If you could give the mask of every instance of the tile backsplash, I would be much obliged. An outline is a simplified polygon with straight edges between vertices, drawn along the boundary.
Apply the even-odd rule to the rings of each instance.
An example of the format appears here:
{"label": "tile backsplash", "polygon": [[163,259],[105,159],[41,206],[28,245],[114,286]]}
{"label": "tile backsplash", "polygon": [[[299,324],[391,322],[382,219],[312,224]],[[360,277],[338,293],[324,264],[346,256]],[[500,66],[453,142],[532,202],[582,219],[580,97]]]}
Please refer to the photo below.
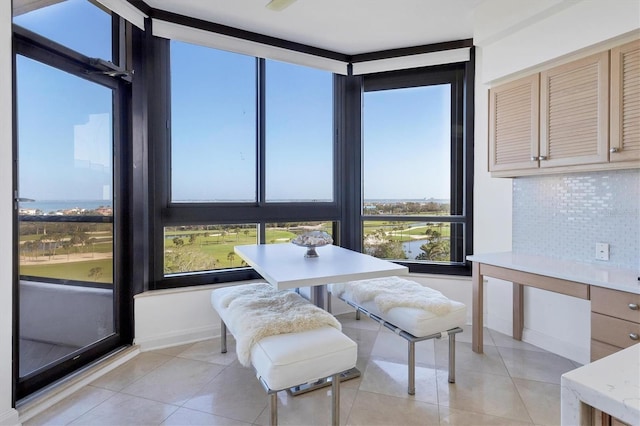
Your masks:
{"label": "tile backsplash", "polygon": [[[597,172],[517,178],[513,180],[513,235],[512,248],[514,252],[544,255],[556,258],[593,263],[603,262],[609,265],[640,270],[640,170],[622,170],[616,171]],[[609,243],[611,259],[607,262],[595,260],[595,242]]]}

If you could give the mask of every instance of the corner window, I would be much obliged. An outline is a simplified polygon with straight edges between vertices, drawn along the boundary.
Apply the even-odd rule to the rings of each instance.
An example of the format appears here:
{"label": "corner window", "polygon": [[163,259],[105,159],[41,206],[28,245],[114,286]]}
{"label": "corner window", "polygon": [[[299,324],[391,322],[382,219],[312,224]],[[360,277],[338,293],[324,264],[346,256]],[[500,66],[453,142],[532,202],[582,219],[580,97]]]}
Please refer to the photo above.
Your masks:
{"label": "corner window", "polygon": [[382,258],[406,263],[413,272],[429,272],[432,266],[452,266],[465,264],[466,242],[470,225],[470,215],[465,206],[471,197],[465,191],[467,163],[464,154],[463,73],[461,69],[433,68],[365,76],[363,102],[363,143],[362,147],[363,197],[361,208],[362,242],[363,252]]}

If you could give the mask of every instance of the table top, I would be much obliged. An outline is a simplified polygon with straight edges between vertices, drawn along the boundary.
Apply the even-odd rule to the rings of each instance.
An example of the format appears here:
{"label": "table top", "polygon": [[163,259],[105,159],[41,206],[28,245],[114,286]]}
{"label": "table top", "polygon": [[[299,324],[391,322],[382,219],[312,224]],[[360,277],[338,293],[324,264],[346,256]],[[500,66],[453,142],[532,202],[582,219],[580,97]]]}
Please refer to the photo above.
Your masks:
{"label": "table top", "polygon": [[337,246],[331,245],[315,248],[319,256],[315,258],[305,258],[306,248],[287,243],[276,244],[242,245],[235,247],[235,252],[261,275],[265,280],[273,285],[279,290],[374,278],[387,276],[404,275],[408,273],[407,267]]}
{"label": "table top", "polygon": [[640,271],[609,266],[605,263],[586,263],[559,259],[536,255],[523,254],[510,252],[501,252],[497,253],[479,254],[467,256],[468,260],[475,262],[521,271],[601,287],[640,294],[640,283],[638,279]]}
{"label": "table top", "polygon": [[640,420],[640,343],[620,351],[579,368],[563,374],[561,378],[561,386],[567,389],[576,395],[578,399],[619,419],[630,424],[639,424]]}

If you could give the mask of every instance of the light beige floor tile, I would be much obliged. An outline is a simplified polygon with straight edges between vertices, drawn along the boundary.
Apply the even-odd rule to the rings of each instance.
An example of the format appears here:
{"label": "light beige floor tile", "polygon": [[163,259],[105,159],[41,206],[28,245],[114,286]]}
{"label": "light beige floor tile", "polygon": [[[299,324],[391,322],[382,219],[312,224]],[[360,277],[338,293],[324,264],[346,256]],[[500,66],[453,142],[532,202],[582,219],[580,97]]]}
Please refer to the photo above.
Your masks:
{"label": "light beige floor tile", "polygon": [[26,426],[47,425],[65,425],[76,419],[109,398],[115,395],[115,392],[91,386],[86,386],[81,389],[70,396],[49,408],[47,410],[22,424]]}
{"label": "light beige floor tile", "polygon": [[[492,346],[485,346],[482,354],[474,353],[470,343],[460,342],[456,342],[455,356],[456,370],[460,375],[465,371],[470,371],[508,376],[509,374],[499,353],[497,348]],[[435,341],[436,364],[440,370],[448,371],[448,366],[449,346],[448,339],[439,339]]]}
{"label": "light beige floor tile", "polygon": [[160,349],[149,351],[151,353],[158,353],[171,356],[176,356],[180,353],[186,350],[194,344],[195,343],[189,343],[187,344],[181,345],[168,347]]}
{"label": "light beige floor tile", "polygon": [[495,346],[499,347],[519,349],[532,351],[543,352],[547,352],[543,349],[528,343],[521,341],[515,340],[512,336],[504,334],[494,330],[489,329],[489,333],[494,342]]}
{"label": "light beige floor tile", "polygon": [[532,351],[512,348],[498,347],[500,354],[511,377],[545,382],[550,383],[560,384],[561,375],[575,368],[574,364],[569,360],[560,356],[547,352]]}
{"label": "light beige floor tile", "polygon": [[354,328],[343,327],[342,332],[350,338],[357,344],[358,348],[358,357],[369,357],[370,355],[378,335],[377,331],[366,330],[362,329]]}
{"label": "light beige floor tile", "polygon": [[359,391],[357,395],[347,421],[347,425],[364,425],[368,426],[379,425],[389,426],[392,425],[439,425],[438,406],[413,399],[400,398],[374,393]]}
{"label": "light beige floor tile", "polygon": [[103,388],[116,391],[120,391],[130,384],[146,375],[157,368],[173,359],[173,357],[158,353],[150,352],[145,352],[138,355],[132,359],[91,383],[92,386]]}
{"label": "light beige floor tile", "polygon": [[[472,325],[466,324],[462,326],[463,332],[456,334],[456,341],[470,343],[472,343]],[[489,329],[485,327],[483,330],[483,345],[488,346],[495,346],[495,343],[492,337],[492,334]]]}
{"label": "light beige floor tile", "polygon": [[473,426],[523,426],[532,425],[532,423],[524,422],[520,422],[510,419],[462,410],[459,410],[444,406],[440,406],[440,425]]}
{"label": "light beige floor tile", "polygon": [[560,424],[560,385],[520,379],[514,379],[514,382],[526,406],[530,416],[536,425],[556,425]]}
{"label": "light beige floor tile", "polygon": [[224,365],[230,365],[237,360],[235,341],[231,336],[228,336],[227,343],[227,353],[221,353],[221,345],[220,338],[211,339],[195,343],[185,350],[179,353],[177,357]]}
{"label": "light beige floor tile", "polygon": [[406,364],[384,359],[375,358],[371,358],[363,375],[359,390],[387,395],[402,398],[407,398],[430,403],[437,404],[438,398],[435,369],[416,366],[415,375],[415,395],[408,395],[408,370]]}
{"label": "light beige floor tile", "polygon": [[[302,425],[308,426],[321,425],[327,425],[331,424],[331,387],[327,387],[307,393],[295,396],[291,396],[288,392],[278,392],[278,424],[295,426]],[[340,397],[340,424],[345,424],[356,396],[358,390],[341,388]],[[263,411],[255,422],[258,425],[269,425],[270,417],[270,408],[268,405]]]}
{"label": "light beige floor tile", "polygon": [[448,383],[446,371],[439,371],[437,379],[438,389],[438,402],[442,405],[457,409],[481,413],[499,417],[503,417],[523,422],[531,421],[525,406],[521,399],[511,378],[499,375],[475,373],[470,371],[456,375],[456,383],[452,384]]}
{"label": "light beige floor tile", "polygon": [[123,394],[118,394],[92,409],[71,423],[74,425],[86,425],[95,426],[106,425],[110,426],[117,425],[156,425],[161,423],[177,410],[177,406],[158,402]]}
{"label": "light beige floor tile", "polygon": [[251,423],[247,423],[211,414],[185,408],[179,408],[161,424],[166,426],[201,425],[226,426],[251,426]]}
{"label": "light beige floor tile", "polygon": [[233,365],[226,368],[210,382],[195,393],[190,400],[185,403],[184,407],[193,409],[245,422],[254,422],[268,403],[268,396],[255,375],[254,371],[249,368],[237,367]]}
{"label": "light beige floor tile", "polygon": [[[371,357],[383,358],[408,363],[408,341],[390,331],[385,329],[381,329],[371,352]],[[416,363],[426,366],[435,367],[435,356],[433,339],[424,341],[415,343],[415,351]]]}
{"label": "light beige floor tile", "polygon": [[175,358],[123,389],[122,392],[128,394],[170,404],[181,405],[189,399],[203,386],[209,382],[226,367],[205,362],[179,358]]}
{"label": "light beige floor tile", "polygon": [[364,330],[377,331],[381,328],[379,323],[362,314],[360,320],[356,320],[355,312],[350,313],[338,315],[336,317],[341,323],[343,327],[363,329]]}

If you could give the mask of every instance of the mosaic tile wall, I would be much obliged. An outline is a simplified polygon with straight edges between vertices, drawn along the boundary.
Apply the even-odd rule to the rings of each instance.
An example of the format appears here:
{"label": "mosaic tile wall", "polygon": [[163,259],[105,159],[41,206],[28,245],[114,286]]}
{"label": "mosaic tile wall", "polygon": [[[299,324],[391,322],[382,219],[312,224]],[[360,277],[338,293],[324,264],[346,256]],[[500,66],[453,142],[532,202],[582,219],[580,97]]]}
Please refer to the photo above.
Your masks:
{"label": "mosaic tile wall", "polygon": [[610,260],[605,264],[640,270],[640,170],[635,170],[614,171],[517,178],[513,180],[513,236],[512,247],[514,252],[544,255],[556,258],[593,263],[603,262],[595,260],[595,242],[604,242],[610,244]]}

